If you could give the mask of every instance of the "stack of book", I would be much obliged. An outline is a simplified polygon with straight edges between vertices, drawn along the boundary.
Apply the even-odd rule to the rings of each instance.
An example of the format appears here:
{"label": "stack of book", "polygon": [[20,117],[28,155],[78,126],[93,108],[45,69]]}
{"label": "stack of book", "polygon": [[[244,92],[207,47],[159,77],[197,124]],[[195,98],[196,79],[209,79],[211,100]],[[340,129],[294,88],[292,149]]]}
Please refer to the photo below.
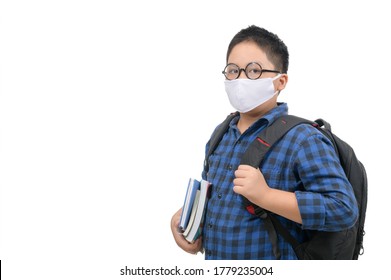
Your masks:
{"label": "stack of book", "polygon": [[203,180],[199,181],[190,177],[185,198],[183,206],[179,225],[179,229],[187,241],[193,243],[202,233],[203,223],[206,210],[206,206],[210,195],[211,184],[207,181]]}

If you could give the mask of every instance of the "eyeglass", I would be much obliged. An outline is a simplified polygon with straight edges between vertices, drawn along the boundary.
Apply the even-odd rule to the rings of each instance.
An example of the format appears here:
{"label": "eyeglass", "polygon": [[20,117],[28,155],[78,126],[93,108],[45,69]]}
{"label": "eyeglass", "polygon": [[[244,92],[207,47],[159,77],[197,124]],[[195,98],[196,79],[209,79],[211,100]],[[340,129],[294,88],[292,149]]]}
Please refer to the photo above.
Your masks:
{"label": "eyeglass", "polygon": [[262,73],[266,72],[279,73],[281,73],[280,72],[276,70],[272,70],[262,69],[261,65],[259,63],[255,62],[250,62],[244,69],[233,63],[228,63],[222,72],[228,80],[232,80],[237,79],[240,75],[243,70],[248,79],[255,80],[261,77]]}

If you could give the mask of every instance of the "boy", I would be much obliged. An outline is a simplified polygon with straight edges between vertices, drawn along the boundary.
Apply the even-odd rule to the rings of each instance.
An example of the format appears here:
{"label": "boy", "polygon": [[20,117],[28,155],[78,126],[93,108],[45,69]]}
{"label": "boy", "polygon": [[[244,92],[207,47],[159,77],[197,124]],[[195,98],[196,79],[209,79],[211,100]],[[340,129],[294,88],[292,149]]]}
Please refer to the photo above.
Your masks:
{"label": "boy", "polygon": [[[228,129],[216,150],[209,158],[209,172],[203,171],[202,178],[212,183],[213,189],[208,205],[204,223],[203,236],[190,245],[177,230],[181,209],[172,217],[171,227],[176,243],[184,250],[192,254],[205,249],[205,259],[276,259],[263,220],[248,213],[243,205],[241,195],[262,208],[277,214],[280,221],[300,243],[308,239],[309,230],[338,231],[353,226],[358,216],[357,204],[350,184],[345,175],[331,142],[316,129],[308,125],[299,125],[287,133],[281,141],[276,144],[266,156],[262,165],[258,169],[245,165],[240,165],[240,160],[247,147],[252,143],[259,132],[272,123],[278,117],[288,113],[287,103],[277,103],[278,94],[285,88],[288,81],[288,66],[289,54],[286,46],[275,34],[256,26],[250,26],[236,34],[229,45],[227,53],[227,64],[223,72],[225,76],[225,88],[231,104],[240,114],[232,120]],[[292,247],[282,238],[278,238],[278,245],[282,259],[297,259]],[[208,152],[209,141],[205,147]]]}

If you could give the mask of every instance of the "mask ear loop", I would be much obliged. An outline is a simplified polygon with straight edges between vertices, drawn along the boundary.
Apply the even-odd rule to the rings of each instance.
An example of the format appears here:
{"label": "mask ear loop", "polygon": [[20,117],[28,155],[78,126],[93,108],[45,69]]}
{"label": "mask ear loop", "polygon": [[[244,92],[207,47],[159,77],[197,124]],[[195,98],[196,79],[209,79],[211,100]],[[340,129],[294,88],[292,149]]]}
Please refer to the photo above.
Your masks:
{"label": "mask ear loop", "polygon": [[[281,77],[282,75],[282,73],[279,73],[278,75],[272,78],[272,82],[273,81]],[[276,94],[279,95],[280,93],[280,91],[278,90],[273,94],[276,95]]]}
{"label": "mask ear loop", "polygon": [[282,75],[282,73],[279,73],[278,75],[272,78],[272,82],[273,81],[281,77]]}

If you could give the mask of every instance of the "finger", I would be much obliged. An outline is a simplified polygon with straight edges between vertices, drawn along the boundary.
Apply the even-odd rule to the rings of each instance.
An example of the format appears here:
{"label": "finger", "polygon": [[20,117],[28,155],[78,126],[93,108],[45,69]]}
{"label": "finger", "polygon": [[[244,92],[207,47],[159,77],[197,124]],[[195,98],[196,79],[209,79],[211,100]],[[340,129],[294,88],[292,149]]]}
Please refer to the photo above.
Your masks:
{"label": "finger", "polygon": [[251,166],[247,165],[239,165],[237,169],[234,174],[235,174],[236,177],[243,177],[247,176],[253,172],[257,170],[257,169]]}
{"label": "finger", "polygon": [[234,185],[233,190],[234,192],[240,195],[244,194],[243,193],[243,189],[244,189],[243,187],[238,185]]}
{"label": "finger", "polygon": [[250,170],[255,168],[249,165],[242,164],[238,166],[238,170]]}
{"label": "finger", "polygon": [[244,185],[245,181],[245,179],[241,178],[236,178],[233,180],[233,184],[236,186],[240,186],[242,187]]}
{"label": "finger", "polygon": [[201,237],[197,239],[194,243],[195,247],[193,252],[191,253],[196,254],[202,250],[202,239]]}
{"label": "finger", "polygon": [[201,250],[202,246],[202,238],[198,238],[194,243],[190,243],[185,240],[187,244],[184,244],[184,245],[183,249],[187,252],[191,254],[196,254]]}
{"label": "finger", "polygon": [[248,172],[248,170],[241,169],[237,169],[234,173],[235,177],[238,178],[243,178],[247,176]]}
{"label": "finger", "polygon": [[180,208],[173,216],[171,220],[171,225],[172,229],[174,229],[178,231],[179,224],[182,211],[182,208]]}

